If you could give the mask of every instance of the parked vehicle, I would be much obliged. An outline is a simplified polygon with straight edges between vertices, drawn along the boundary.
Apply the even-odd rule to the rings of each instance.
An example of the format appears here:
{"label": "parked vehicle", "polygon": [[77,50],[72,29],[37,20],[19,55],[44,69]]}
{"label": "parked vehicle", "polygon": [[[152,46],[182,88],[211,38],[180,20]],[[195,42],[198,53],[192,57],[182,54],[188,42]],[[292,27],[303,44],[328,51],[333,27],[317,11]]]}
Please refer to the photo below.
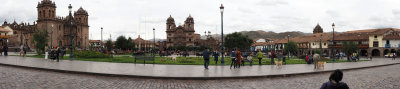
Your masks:
{"label": "parked vehicle", "polygon": [[386,58],[392,58],[394,53],[389,53],[383,56]]}

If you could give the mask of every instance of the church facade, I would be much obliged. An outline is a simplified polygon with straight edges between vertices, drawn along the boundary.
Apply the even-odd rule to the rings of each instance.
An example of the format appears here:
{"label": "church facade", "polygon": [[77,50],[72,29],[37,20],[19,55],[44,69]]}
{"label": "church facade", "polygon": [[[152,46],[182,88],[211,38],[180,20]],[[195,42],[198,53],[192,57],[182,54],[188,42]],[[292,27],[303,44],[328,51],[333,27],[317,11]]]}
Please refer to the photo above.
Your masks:
{"label": "church facade", "polygon": [[200,35],[199,34],[195,34],[194,24],[194,20],[192,16],[188,15],[190,16],[185,20],[183,25],[176,26],[174,19],[172,16],[169,17],[166,22],[166,31],[167,35],[166,44],[167,47],[187,46],[195,46],[195,41],[200,39]]}
{"label": "church facade", "polygon": [[[31,43],[32,37],[36,30],[44,31],[48,31],[48,40],[49,40],[46,44],[49,46],[66,47],[70,47],[70,29],[71,25],[69,24],[70,19],[69,15],[62,17],[56,15],[56,5],[54,1],[48,0],[43,0],[40,2],[38,2],[37,9],[37,20],[32,25],[29,23],[25,23],[21,22],[19,25],[17,22],[9,23],[5,21],[2,26],[10,26],[13,30],[13,35],[8,39],[10,40],[9,44],[12,46],[27,45],[30,47],[34,47]],[[72,18],[72,33],[73,39],[72,45],[79,49],[85,49],[89,48],[89,37],[88,12],[81,7],[76,11],[70,13],[73,13]],[[65,9],[69,9],[66,6]]]}

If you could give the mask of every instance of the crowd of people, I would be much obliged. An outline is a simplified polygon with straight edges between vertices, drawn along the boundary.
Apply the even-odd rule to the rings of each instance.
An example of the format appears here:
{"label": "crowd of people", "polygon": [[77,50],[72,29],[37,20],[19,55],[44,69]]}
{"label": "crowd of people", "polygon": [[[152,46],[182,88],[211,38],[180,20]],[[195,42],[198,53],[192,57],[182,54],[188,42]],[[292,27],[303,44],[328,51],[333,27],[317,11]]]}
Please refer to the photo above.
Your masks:
{"label": "crowd of people", "polygon": [[47,47],[46,45],[45,50],[45,59],[48,59],[48,57],[53,60],[56,60],[58,63],[59,61],[60,56],[63,60],[63,58],[66,53],[66,48],[64,47],[55,47],[57,46],[53,47]]}
{"label": "crowd of people", "polygon": [[[253,64],[253,57],[257,58],[258,60],[258,64],[260,65],[262,64],[262,60],[264,56],[265,55],[271,58],[270,64],[273,65],[275,64],[275,59],[276,57],[278,61],[281,61],[285,63],[286,65],[285,59],[286,58],[282,56],[284,55],[280,52],[276,54],[275,53],[274,51],[271,51],[271,54],[264,54],[260,51],[256,52],[243,52],[239,50],[241,49],[233,49],[232,51],[228,52],[225,54],[226,56],[231,58],[230,64],[230,68],[239,68],[242,66],[244,66],[245,62],[248,62],[251,67]],[[214,50],[216,51],[211,52],[209,51],[211,50],[207,49],[203,51],[202,54],[203,57],[205,62],[204,64],[206,69],[208,69],[209,62],[210,58],[210,55],[214,57],[215,64],[217,65],[219,61],[218,59],[220,55],[218,51]]]}

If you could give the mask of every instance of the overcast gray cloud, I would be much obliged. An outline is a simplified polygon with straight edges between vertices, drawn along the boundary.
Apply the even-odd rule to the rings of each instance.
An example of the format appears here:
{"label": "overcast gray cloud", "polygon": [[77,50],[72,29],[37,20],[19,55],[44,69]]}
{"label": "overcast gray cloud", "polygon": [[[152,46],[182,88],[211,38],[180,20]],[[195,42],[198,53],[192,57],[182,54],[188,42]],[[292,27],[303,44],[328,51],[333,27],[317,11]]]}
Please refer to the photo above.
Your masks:
{"label": "overcast gray cloud", "polygon": [[[100,39],[100,27],[104,27],[104,38],[109,38],[110,34],[113,39],[120,35],[136,38],[139,35],[146,39],[152,38],[152,29],[156,28],[156,38],[166,38],[165,29],[165,22],[169,15],[174,17],[177,25],[183,24],[185,19],[191,14],[195,21],[195,27],[196,33],[204,34],[203,31],[210,31],[214,34],[220,34],[220,16],[219,7],[222,2],[225,6],[224,19],[224,33],[228,33],[242,31],[259,30],[280,32],[291,31],[299,31],[311,33],[316,24],[319,23],[327,33],[330,31],[332,22],[336,24],[336,31],[343,31],[363,29],[380,28],[389,27],[400,28],[400,1],[396,0],[52,0],[56,2],[58,16],[64,16],[68,15],[67,5],[71,3],[75,11],[81,6],[89,12],[89,20],[91,39]],[[18,23],[23,22],[29,22],[31,23],[37,19],[37,13],[36,9],[37,3],[42,0],[1,0],[0,22],[2,23],[5,19],[10,22],[15,19]]]}

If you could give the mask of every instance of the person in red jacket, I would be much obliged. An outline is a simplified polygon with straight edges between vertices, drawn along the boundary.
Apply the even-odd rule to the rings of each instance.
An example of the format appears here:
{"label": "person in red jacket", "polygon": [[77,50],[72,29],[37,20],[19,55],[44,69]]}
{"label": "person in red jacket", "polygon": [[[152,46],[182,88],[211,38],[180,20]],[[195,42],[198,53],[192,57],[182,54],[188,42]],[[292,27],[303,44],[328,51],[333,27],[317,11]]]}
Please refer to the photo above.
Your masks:
{"label": "person in red jacket", "polygon": [[274,63],[274,60],[275,56],[274,51],[271,50],[271,56],[270,54],[271,61],[271,65],[275,64]]}
{"label": "person in red jacket", "polygon": [[240,65],[242,61],[242,58],[241,53],[239,49],[238,48],[236,52],[237,60],[237,67],[240,68]]}

